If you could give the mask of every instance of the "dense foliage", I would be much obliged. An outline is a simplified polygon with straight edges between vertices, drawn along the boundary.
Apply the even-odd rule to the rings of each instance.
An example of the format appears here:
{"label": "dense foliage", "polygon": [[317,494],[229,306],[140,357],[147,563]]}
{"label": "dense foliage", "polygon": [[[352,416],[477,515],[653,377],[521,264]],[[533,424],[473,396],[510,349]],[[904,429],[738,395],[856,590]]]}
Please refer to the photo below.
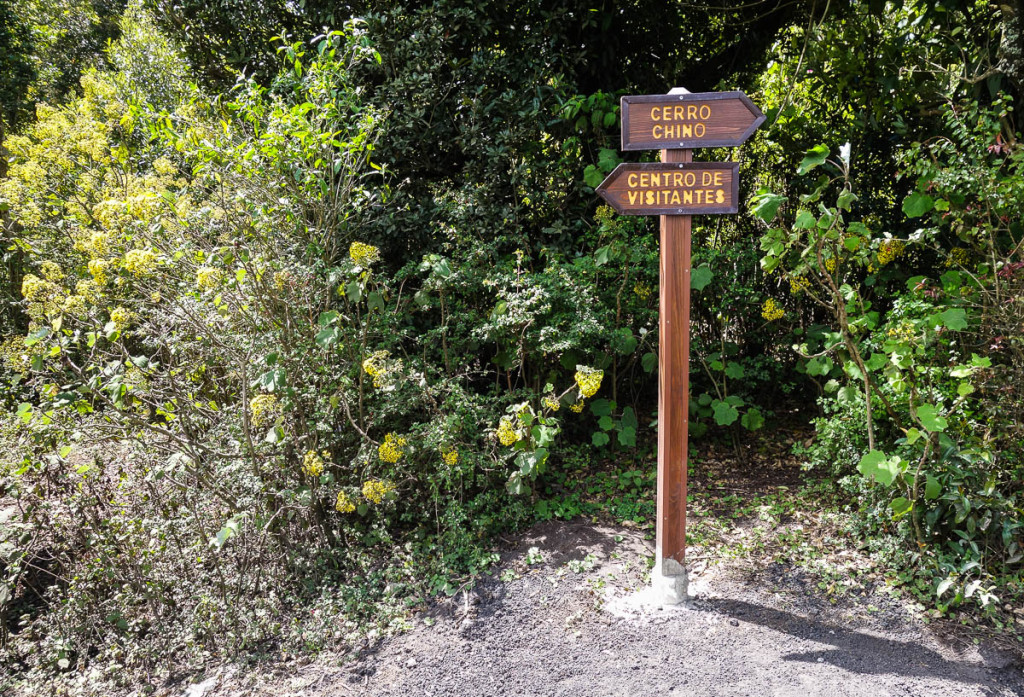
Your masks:
{"label": "dense foliage", "polygon": [[[684,84],[692,90],[745,88],[770,119],[741,151],[701,153],[705,159],[739,158],[751,214],[698,220],[695,226],[692,435],[738,444],[745,434],[777,429],[783,409],[815,422],[816,440],[798,448],[809,466],[841,481],[867,543],[891,551],[915,592],[944,609],[967,604],[992,613],[1024,555],[1024,349],[1023,153],[1014,119],[1021,102],[1021,15],[973,1],[709,6],[645,1],[595,9],[581,3],[210,3],[25,3],[0,2],[3,124],[0,194],[3,246],[0,376],[5,383],[0,469],[0,632],[6,661],[44,674],[89,665],[156,671],[155,655],[194,665],[240,652],[310,651],[393,622],[428,592],[452,592],[489,564],[496,534],[554,509],[549,496],[561,465],[608,456],[648,470],[656,406],[658,253],[653,220],[619,217],[596,203],[593,189],[618,162],[618,96]],[[67,61],[42,60],[60,47]]]}

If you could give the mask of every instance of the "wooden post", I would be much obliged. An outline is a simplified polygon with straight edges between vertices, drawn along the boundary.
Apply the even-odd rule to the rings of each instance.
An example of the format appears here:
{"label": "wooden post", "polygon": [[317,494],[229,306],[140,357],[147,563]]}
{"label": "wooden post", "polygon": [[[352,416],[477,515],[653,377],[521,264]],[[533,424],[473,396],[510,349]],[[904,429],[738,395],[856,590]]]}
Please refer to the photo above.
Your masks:
{"label": "wooden post", "polygon": [[[660,219],[659,346],[659,378],[656,561],[662,568],[654,570],[668,577],[684,573],[686,521],[689,375],[691,244],[691,215],[661,215]],[[692,161],[692,151],[687,149],[661,150],[661,160],[665,163],[688,163]],[[678,563],[679,567],[670,563],[670,559]]]}

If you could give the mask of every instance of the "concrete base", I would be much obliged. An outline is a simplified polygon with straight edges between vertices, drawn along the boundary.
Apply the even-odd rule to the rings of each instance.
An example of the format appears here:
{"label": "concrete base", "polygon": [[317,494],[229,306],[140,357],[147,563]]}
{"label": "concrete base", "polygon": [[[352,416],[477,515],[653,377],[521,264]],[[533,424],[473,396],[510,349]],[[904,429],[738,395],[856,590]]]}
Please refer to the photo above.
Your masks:
{"label": "concrete base", "polygon": [[689,600],[688,589],[688,576],[685,567],[673,558],[657,559],[654,567],[651,572],[652,588],[654,592],[655,599],[665,606],[683,604]]}

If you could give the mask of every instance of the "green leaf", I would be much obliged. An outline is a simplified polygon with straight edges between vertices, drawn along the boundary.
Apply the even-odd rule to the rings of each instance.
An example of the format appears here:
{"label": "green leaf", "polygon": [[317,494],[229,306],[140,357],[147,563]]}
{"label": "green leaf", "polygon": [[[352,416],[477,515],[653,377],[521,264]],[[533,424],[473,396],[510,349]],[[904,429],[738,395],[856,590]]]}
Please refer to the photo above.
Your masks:
{"label": "green leaf", "polygon": [[600,417],[598,424],[601,429],[605,431],[608,431],[614,428],[614,421],[609,415],[605,415]]}
{"label": "green leaf", "polygon": [[858,471],[868,480],[872,479],[885,486],[890,486],[900,471],[898,457],[888,458],[882,451],[873,450],[862,457],[858,465]]}
{"label": "green leaf", "polygon": [[813,229],[817,223],[816,217],[809,211],[805,209],[798,213],[793,225],[794,229]]}
{"label": "green leaf", "polygon": [[911,511],[914,505],[909,500],[904,497],[898,497],[892,501],[889,506],[893,513],[893,518],[897,519],[905,515]]}
{"label": "green leaf", "polygon": [[323,349],[328,349],[337,343],[339,336],[339,332],[337,328],[329,327],[320,331],[315,338],[315,343]]}
{"label": "green leaf", "polygon": [[599,447],[605,446],[610,440],[608,434],[602,431],[592,433],[592,442],[594,446]]}
{"label": "green leaf", "polygon": [[908,217],[913,218],[920,217],[932,210],[934,203],[933,199],[928,195],[917,192],[912,192],[904,201],[902,205],[902,210]]}
{"label": "green leaf", "polygon": [[956,331],[960,331],[967,328],[968,324],[966,318],[966,311],[959,308],[951,308],[942,312],[939,316],[942,320],[942,323],[951,330]]}
{"label": "green leaf", "polygon": [[745,373],[742,363],[730,362],[725,369],[725,375],[730,378],[735,379],[741,379],[744,377]]}
{"label": "green leaf", "polygon": [[823,164],[826,160],[830,150],[824,145],[817,145],[806,152],[806,155],[797,168],[797,175],[804,175],[814,168]]}
{"label": "green leaf", "polygon": [[597,167],[593,165],[588,165],[584,171],[584,180],[586,184],[592,188],[596,188],[601,184],[604,179],[604,173]]}
{"label": "green leaf", "polygon": [[623,412],[621,423],[623,428],[631,428],[635,430],[638,428],[638,420],[635,412],[632,407],[626,407]]}
{"label": "green leaf", "polygon": [[696,291],[700,291],[709,285],[713,278],[713,273],[709,266],[705,264],[691,270],[691,288]]}
{"label": "green leaf", "polygon": [[948,424],[945,418],[939,416],[935,405],[929,404],[923,404],[917,407],[917,417],[928,432],[942,432],[947,428]]}
{"label": "green leaf", "polygon": [[906,433],[906,439],[908,444],[911,445],[921,438],[921,432],[917,428],[913,428],[908,429]]}
{"label": "green leaf", "polygon": [[609,245],[598,248],[595,253],[595,264],[598,266],[602,266],[608,263],[610,258],[611,246]]}
{"label": "green leaf", "polygon": [[359,283],[354,281],[346,285],[345,292],[347,297],[350,302],[357,303],[362,299],[362,289]]}
{"label": "green leaf", "polygon": [[16,413],[17,417],[21,419],[22,422],[27,424],[32,419],[33,413],[33,406],[29,403],[20,403]]}
{"label": "green leaf", "polygon": [[957,388],[957,394],[961,397],[965,397],[973,393],[976,389],[970,383],[965,381],[960,383]]}
{"label": "green leaf", "polygon": [[643,370],[647,373],[650,373],[654,371],[658,364],[658,355],[653,352],[648,352],[643,355],[641,361]]}
{"label": "green leaf", "polygon": [[592,402],[589,407],[592,414],[599,417],[611,415],[612,409],[611,402],[606,399],[597,399]]}
{"label": "green leaf", "polygon": [[738,411],[735,406],[726,402],[718,401],[713,406],[714,419],[717,424],[723,426],[730,425],[738,419],[739,415]]}
{"label": "green leaf", "polygon": [[746,429],[750,431],[755,431],[763,427],[764,423],[764,419],[759,409],[755,408],[751,408],[745,413],[743,415],[741,419],[741,425]]}
{"label": "green leaf", "polygon": [[862,238],[858,236],[851,235],[843,239],[843,244],[846,249],[851,252],[855,252],[860,246],[862,242]]}
{"label": "green leaf", "polygon": [[925,498],[928,500],[938,499],[941,494],[941,485],[938,479],[929,474],[927,477],[927,481],[925,489]]}
{"label": "green leaf", "polygon": [[770,223],[776,217],[778,209],[783,203],[787,201],[787,197],[772,193],[765,189],[761,189],[752,201],[751,211],[753,215],[759,218],[766,223]]}
{"label": "green leaf", "polygon": [[837,201],[837,207],[847,211],[851,211],[851,205],[853,201],[857,200],[858,197],[849,190],[844,190],[839,195]]}
{"label": "green leaf", "polygon": [[954,582],[954,578],[946,578],[939,583],[936,590],[936,597],[940,599],[944,593],[952,586]]}
{"label": "green leaf", "polygon": [[625,447],[634,447],[636,444],[636,430],[631,427],[625,427],[618,432],[618,440],[619,444]]}

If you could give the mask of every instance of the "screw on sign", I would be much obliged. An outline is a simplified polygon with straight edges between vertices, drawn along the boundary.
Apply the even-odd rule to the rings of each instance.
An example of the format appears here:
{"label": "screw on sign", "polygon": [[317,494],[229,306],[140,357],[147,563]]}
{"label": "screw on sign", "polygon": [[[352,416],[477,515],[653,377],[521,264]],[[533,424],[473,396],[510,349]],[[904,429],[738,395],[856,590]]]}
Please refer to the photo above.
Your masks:
{"label": "screw on sign", "polygon": [[691,148],[739,146],[765,121],[765,117],[743,92],[691,93],[678,87],[666,95],[627,96],[621,99],[622,150],[661,149],[661,163],[620,164],[597,189],[597,193],[622,215],[660,215],[658,472],[657,476],[656,565],[651,578],[663,604],[676,604],[686,599],[685,552],[688,428],[691,241],[691,214],[730,214],[738,212],[738,163],[693,163]]}

